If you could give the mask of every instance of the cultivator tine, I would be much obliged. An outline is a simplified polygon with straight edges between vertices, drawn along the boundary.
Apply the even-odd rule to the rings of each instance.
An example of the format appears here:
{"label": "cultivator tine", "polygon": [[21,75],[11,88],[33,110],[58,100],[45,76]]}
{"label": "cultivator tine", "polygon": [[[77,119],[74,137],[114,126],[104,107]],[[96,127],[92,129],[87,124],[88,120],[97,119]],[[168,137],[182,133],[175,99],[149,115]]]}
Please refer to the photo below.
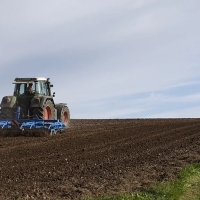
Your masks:
{"label": "cultivator tine", "polygon": [[66,126],[61,122],[60,122],[57,120],[41,120],[37,119],[33,121],[26,121],[21,124],[20,129],[23,130],[32,129],[36,130],[45,129],[49,131],[51,135],[54,134],[56,134],[57,131],[61,131],[65,129]]}
{"label": "cultivator tine", "polygon": [[1,121],[0,124],[0,128],[2,129],[7,128],[11,128],[11,122],[9,121]]}
{"label": "cultivator tine", "polygon": [[0,135],[17,135],[32,136],[38,136],[49,135],[47,134],[53,135],[64,130],[66,127],[63,123],[58,120],[43,120],[35,119],[33,120],[14,120],[0,121],[0,128],[3,130],[0,132],[4,133]]}

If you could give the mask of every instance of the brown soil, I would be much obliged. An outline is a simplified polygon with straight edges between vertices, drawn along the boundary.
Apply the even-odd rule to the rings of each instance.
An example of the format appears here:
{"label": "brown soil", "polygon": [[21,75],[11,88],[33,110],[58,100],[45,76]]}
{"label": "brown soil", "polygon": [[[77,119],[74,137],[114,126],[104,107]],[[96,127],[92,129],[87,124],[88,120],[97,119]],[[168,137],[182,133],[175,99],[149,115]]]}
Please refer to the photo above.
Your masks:
{"label": "brown soil", "polygon": [[200,162],[200,119],[132,119],[120,120],[71,120],[70,128],[64,133],[58,135],[46,137],[0,137],[0,199],[50,199],[54,200],[65,199],[81,199],[87,197],[94,197],[106,194],[112,195],[121,192],[132,192],[146,187],[152,182],[169,180],[173,179],[182,168],[191,163]]}

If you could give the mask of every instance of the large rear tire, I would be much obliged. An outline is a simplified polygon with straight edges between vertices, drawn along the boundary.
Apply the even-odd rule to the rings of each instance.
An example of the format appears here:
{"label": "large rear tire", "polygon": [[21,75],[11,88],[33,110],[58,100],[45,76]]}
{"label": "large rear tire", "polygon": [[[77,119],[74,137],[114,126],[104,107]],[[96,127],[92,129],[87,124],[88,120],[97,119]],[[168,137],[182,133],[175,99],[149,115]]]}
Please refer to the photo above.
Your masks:
{"label": "large rear tire", "polygon": [[33,116],[37,116],[40,120],[41,119],[47,120],[56,119],[55,112],[55,108],[53,102],[50,100],[46,100],[46,101],[43,106],[43,107],[32,108],[32,114]]}
{"label": "large rear tire", "polygon": [[66,129],[67,128],[69,127],[70,119],[70,113],[69,109],[66,105],[60,104],[56,104],[57,114],[57,119],[58,119],[66,125]]}
{"label": "large rear tire", "polygon": [[32,117],[38,117],[38,119],[43,119],[43,108],[39,108],[41,107],[37,108],[32,108]]}

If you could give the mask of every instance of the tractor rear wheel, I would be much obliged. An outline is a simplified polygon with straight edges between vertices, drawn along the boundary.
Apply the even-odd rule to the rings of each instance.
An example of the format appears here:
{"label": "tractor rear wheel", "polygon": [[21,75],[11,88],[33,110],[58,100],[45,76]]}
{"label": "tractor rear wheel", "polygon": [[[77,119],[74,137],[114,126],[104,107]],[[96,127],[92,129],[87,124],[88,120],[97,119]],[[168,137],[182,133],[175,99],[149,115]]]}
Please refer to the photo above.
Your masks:
{"label": "tractor rear wheel", "polygon": [[35,117],[36,117],[37,115],[38,119],[43,119],[43,108],[39,108],[41,107],[37,108],[32,108],[32,116]]}
{"label": "tractor rear wheel", "polygon": [[44,107],[41,107],[33,108],[32,114],[34,115],[32,116],[36,116],[40,119],[49,120],[54,119],[56,118],[55,114],[55,110],[53,102],[50,100],[46,100],[46,101],[43,106]]}
{"label": "tractor rear wheel", "polygon": [[43,118],[44,120],[55,119],[55,110],[53,102],[51,100],[47,100],[43,106]]}
{"label": "tractor rear wheel", "polygon": [[56,104],[57,114],[57,119],[58,119],[65,124],[67,128],[69,127],[70,117],[70,113],[69,109],[66,105],[60,104]]}

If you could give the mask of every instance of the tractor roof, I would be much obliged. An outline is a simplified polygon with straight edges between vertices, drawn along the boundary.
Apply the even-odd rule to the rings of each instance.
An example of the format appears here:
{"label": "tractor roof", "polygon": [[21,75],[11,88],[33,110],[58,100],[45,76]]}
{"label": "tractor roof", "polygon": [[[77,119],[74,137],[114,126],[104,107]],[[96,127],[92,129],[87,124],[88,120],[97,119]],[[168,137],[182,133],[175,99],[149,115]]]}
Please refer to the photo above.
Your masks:
{"label": "tractor roof", "polygon": [[15,80],[14,84],[21,83],[25,83],[37,81],[46,81],[50,79],[48,78],[49,79],[42,77],[36,77],[32,78],[15,78],[14,82]]}

